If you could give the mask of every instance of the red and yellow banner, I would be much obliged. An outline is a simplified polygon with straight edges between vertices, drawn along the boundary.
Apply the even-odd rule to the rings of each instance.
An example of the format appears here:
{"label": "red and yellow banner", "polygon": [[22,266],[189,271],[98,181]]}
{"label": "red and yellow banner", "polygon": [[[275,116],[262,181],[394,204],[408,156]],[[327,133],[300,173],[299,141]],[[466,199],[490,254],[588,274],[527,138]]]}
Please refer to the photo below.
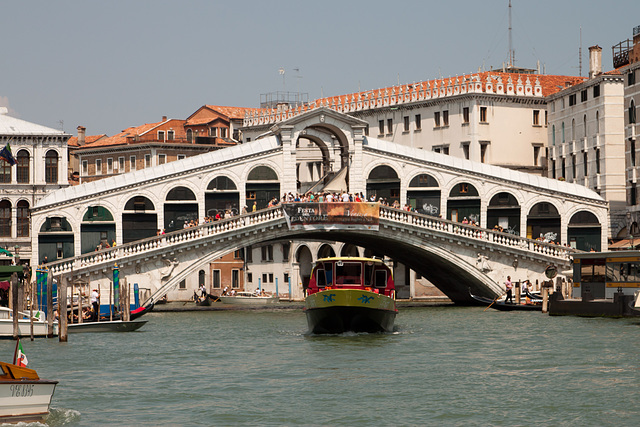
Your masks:
{"label": "red and yellow banner", "polygon": [[291,230],[302,229],[357,229],[378,230],[379,224],[380,203],[344,202],[330,202],[308,203],[301,202],[299,203],[287,203],[282,205],[288,225]]}

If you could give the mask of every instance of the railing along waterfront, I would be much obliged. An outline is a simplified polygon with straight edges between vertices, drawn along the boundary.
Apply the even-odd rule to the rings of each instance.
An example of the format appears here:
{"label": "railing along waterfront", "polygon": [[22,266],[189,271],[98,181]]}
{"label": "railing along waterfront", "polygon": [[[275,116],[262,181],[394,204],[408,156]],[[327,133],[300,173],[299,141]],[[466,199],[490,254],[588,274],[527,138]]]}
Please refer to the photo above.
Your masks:
{"label": "railing along waterfront", "polygon": [[[45,264],[50,268],[54,275],[67,273],[108,263],[122,262],[126,258],[140,255],[177,244],[194,242],[232,231],[237,231],[247,227],[264,224],[284,219],[283,207],[278,206],[213,222],[209,222],[196,226],[89,253]],[[567,260],[572,253],[580,252],[572,248],[530,239],[511,234],[464,224],[427,215],[381,206],[380,211],[380,219],[404,225],[408,225],[449,235],[531,252],[544,256]]]}
{"label": "railing along waterfront", "polygon": [[464,224],[427,215],[382,206],[380,212],[380,218],[391,221],[400,223],[409,224],[422,228],[475,240],[492,243],[502,246],[515,248],[540,254],[546,256],[564,259],[569,259],[571,254],[579,251],[573,248],[526,238],[512,234],[489,229],[481,228],[477,226]]}
{"label": "railing along waterfront", "polygon": [[281,208],[276,207],[212,222],[207,222],[200,225],[148,238],[125,244],[92,252],[46,264],[54,275],[67,273],[85,268],[107,263],[115,263],[132,256],[141,255],[165,247],[169,247],[182,243],[195,242],[202,239],[256,225],[264,224],[283,218],[283,212]]}

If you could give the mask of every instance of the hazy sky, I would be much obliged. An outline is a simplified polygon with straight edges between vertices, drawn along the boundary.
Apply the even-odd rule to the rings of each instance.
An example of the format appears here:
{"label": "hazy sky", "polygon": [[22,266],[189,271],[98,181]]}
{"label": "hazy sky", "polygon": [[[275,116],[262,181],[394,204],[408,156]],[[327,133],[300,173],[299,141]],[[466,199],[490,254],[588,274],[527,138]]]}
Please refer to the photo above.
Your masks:
{"label": "hazy sky", "polygon": [[[87,135],[114,134],[127,127],[160,121],[162,116],[184,119],[204,104],[258,108],[261,94],[281,90],[306,92],[313,99],[394,85],[476,72],[480,68],[501,67],[508,57],[508,0],[477,1],[377,0],[272,0],[184,1],[94,0],[4,0],[0,2],[0,106],[8,106],[11,115],[35,123],[75,134],[78,124],[87,127]],[[640,25],[640,3],[636,0],[607,1],[512,0],[512,36],[517,66],[535,68],[538,60],[546,74],[578,75],[580,32],[582,27],[582,76],[588,73],[588,47],[597,44],[603,48],[603,70],[612,70],[611,46],[632,37],[633,27]],[[284,67],[284,78],[278,71]]]}

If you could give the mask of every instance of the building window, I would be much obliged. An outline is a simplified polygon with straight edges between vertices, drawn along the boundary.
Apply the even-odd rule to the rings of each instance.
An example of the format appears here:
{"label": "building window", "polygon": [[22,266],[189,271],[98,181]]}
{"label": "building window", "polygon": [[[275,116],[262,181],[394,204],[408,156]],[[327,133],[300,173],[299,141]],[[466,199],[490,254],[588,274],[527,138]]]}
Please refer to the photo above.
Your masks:
{"label": "building window", "polygon": [[107,172],[108,174],[112,174],[113,172],[113,158],[107,158]]}
{"label": "building window", "polygon": [[557,145],[555,143],[556,136],[555,133],[555,125],[552,125],[552,146],[553,146]]}
{"label": "building window", "polygon": [[464,107],[463,110],[463,124],[468,124],[470,120],[469,111],[469,107]]}
{"label": "building window", "polygon": [[443,126],[449,126],[449,114],[448,110],[445,110],[442,112]]}
{"label": "building window", "polygon": [[600,172],[600,149],[596,149],[596,160],[595,158],[596,164],[596,173],[599,174]]}
{"label": "building window", "polygon": [[178,154],[177,156],[177,160],[182,160],[186,158],[186,155],[182,154]]}
{"label": "building window", "polygon": [[211,128],[209,128],[210,136],[212,137],[216,137],[217,135],[217,128],[213,127]]}
{"label": "building window", "polygon": [[220,137],[223,138],[227,138],[227,128],[222,127],[224,128],[220,128]]}
{"label": "building window", "polygon": [[2,160],[1,162],[0,160],[0,183],[11,183],[12,177],[12,165],[6,161]]}
{"label": "building window", "polygon": [[440,127],[440,112],[434,112],[434,127]]}
{"label": "building window", "polygon": [[556,179],[556,161],[554,160],[552,160],[551,163],[552,179]]}
{"label": "building window", "polygon": [[175,139],[174,138],[175,132],[173,130],[169,130],[167,133],[167,140],[171,141]]}
{"label": "building window", "polygon": [[487,107],[480,107],[480,122],[483,123],[487,123]]}
{"label": "building window", "polygon": [[58,154],[53,150],[51,150],[46,153],[45,158],[45,183],[58,183]]}
{"label": "building window", "polygon": [[561,136],[562,144],[566,143],[565,142],[565,125],[563,121],[562,123]]}
{"label": "building window", "polygon": [[213,269],[212,271],[211,269],[212,287],[214,289],[220,289],[221,287],[221,271],[218,269]]}
{"label": "building window", "polygon": [[134,171],[137,169],[136,164],[136,156],[130,156],[130,160],[129,158],[130,164],[130,171]]}
{"label": "building window", "polygon": [[0,203],[0,236],[5,237],[11,237],[11,203],[7,200],[2,200]]}
{"label": "building window", "polygon": [[628,78],[628,86],[631,86],[635,84],[635,70],[630,70],[627,76]]}
{"label": "building window", "polygon": [[569,95],[569,106],[573,106],[576,105],[576,98],[577,98],[576,94],[571,94],[573,95]]}
{"label": "building window", "polygon": [[630,189],[630,205],[633,206],[637,205],[637,188],[635,183],[632,183]]}
{"label": "building window", "polygon": [[539,164],[540,148],[542,147],[538,146],[534,146],[533,148],[534,150],[533,155],[534,153],[533,164],[534,166],[538,166]]}
{"label": "building window", "polygon": [[421,128],[421,114],[416,114],[415,117],[415,126],[416,130],[420,130]]}
{"label": "building window", "polygon": [[576,158],[575,154],[572,154],[571,159],[572,163],[571,168],[572,166],[572,181],[575,182],[576,176]]}
{"label": "building window", "polygon": [[404,132],[408,132],[409,130],[409,116],[404,116],[403,119],[404,128],[403,130]]}
{"label": "building window", "polygon": [[634,100],[632,99],[630,103],[628,114],[628,119],[630,124],[635,124],[636,122],[636,110]]}
{"label": "building window", "polygon": [[595,98],[600,96],[600,85],[595,85],[593,88],[593,97]]}
{"label": "building window", "polygon": [[382,135],[384,134],[384,120],[379,120],[379,134]]}
{"label": "building window", "polygon": [[469,144],[463,144],[462,146],[464,157],[465,159],[469,160],[470,153],[469,148]]}
{"label": "building window", "polygon": [[161,165],[166,163],[166,154],[159,154],[158,157],[158,164]]}
{"label": "building window", "polygon": [[564,179],[566,179],[566,159],[564,158],[562,158],[562,162],[561,177]]}
{"label": "building window", "polygon": [[253,259],[253,251],[251,247],[250,246],[245,248],[246,259],[244,260],[248,263],[251,263]]}
{"label": "building window", "polygon": [[165,132],[163,131],[158,131],[158,140],[160,141],[164,141],[165,139]]}
{"label": "building window", "polygon": [[264,261],[273,261],[273,246],[271,245],[266,245],[261,247],[261,260]]}
{"label": "building window", "polygon": [[392,134],[393,132],[393,119],[389,118],[391,119],[387,119],[387,132],[388,134]]}
{"label": "building window", "polygon": [[183,280],[179,282],[179,289],[181,290],[185,290],[186,288],[186,280]]}
{"label": "building window", "polygon": [[540,124],[540,110],[533,110],[533,125],[535,126],[539,126]]}
{"label": "building window", "polygon": [[29,202],[22,200],[17,203],[17,237],[29,237]]}
{"label": "building window", "polygon": [[95,166],[96,170],[95,174],[97,175],[101,175],[102,173],[102,160],[100,159],[96,159],[95,162]]}
{"label": "building window", "polygon": [[262,283],[267,283],[267,281],[268,277],[266,273],[263,273],[262,276]]}
{"label": "building window", "polygon": [[449,155],[449,146],[443,146],[442,149],[442,153],[446,155]]}
{"label": "building window", "polygon": [[290,252],[290,243],[283,243],[282,246],[283,257],[283,261],[287,261],[289,260]]}
{"label": "building window", "polygon": [[151,158],[150,154],[145,154],[145,168],[151,167]]}
{"label": "building window", "polygon": [[284,273],[283,278],[283,282],[286,284],[290,283],[289,282],[289,273]]}
{"label": "building window", "polygon": [[17,162],[17,174],[16,178],[18,183],[29,183],[30,179],[30,156],[27,150],[20,150],[17,154],[16,160]]}
{"label": "building window", "polygon": [[587,100],[587,90],[585,89],[581,91],[581,102],[586,102]]}
{"label": "building window", "polygon": [[87,160],[83,160],[82,163],[82,175],[84,176],[88,175],[88,162]]}
{"label": "building window", "polygon": [[232,289],[233,288],[239,288],[240,286],[240,271],[237,269],[233,269],[231,272]]}
{"label": "building window", "polygon": [[193,133],[192,129],[187,129],[186,134],[187,142],[193,142]]}
{"label": "building window", "polygon": [[481,162],[484,163],[486,162],[487,152],[488,144],[486,143],[482,143],[481,145],[480,143],[481,155]]}
{"label": "building window", "polygon": [[635,142],[634,140],[630,140],[630,160],[631,166],[636,166],[636,157]]}
{"label": "building window", "polygon": [[365,127],[364,132],[365,136],[369,136],[369,127],[368,123]]}
{"label": "building window", "polygon": [[248,283],[252,283],[253,282],[252,277],[252,273],[247,273],[247,281]]}
{"label": "building window", "polygon": [[119,157],[118,160],[118,170],[121,172],[125,172],[125,157]]}
{"label": "building window", "polygon": [[274,279],[274,277],[273,273],[269,273],[268,275],[269,283],[273,283]]}
{"label": "building window", "polygon": [[588,175],[588,153],[589,152],[585,151],[583,153],[583,168],[584,176],[587,177]]}

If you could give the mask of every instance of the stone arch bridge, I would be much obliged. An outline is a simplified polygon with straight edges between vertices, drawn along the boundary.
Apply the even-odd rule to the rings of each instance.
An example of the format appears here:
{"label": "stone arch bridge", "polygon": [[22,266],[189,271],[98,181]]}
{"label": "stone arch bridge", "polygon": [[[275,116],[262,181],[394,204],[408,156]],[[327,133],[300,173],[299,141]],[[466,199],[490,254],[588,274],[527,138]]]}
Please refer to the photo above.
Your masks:
{"label": "stone arch bridge", "polygon": [[[32,265],[47,264],[57,273],[93,283],[108,283],[111,269],[117,261],[123,275],[160,295],[219,256],[239,248],[278,239],[343,241],[366,247],[383,248],[386,255],[425,276],[455,301],[467,301],[469,288],[485,295],[498,294],[506,274],[544,280],[543,271],[550,263],[562,271],[568,269],[572,251],[606,248],[608,231],[608,205],[598,194],[581,186],[378,140],[365,135],[365,123],[342,113],[321,108],[283,122],[256,141],[52,192],[39,201],[32,211]],[[326,182],[330,187],[412,207],[414,212],[380,206],[378,230],[329,229],[289,230],[281,207],[265,210],[268,200],[301,190],[300,170],[313,170],[300,163],[299,157],[331,169],[339,181]],[[236,215],[222,221],[203,223],[222,210]],[[307,150],[302,156],[302,147],[320,146],[316,162]],[[185,229],[183,223],[197,221],[200,225]],[[292,293],[302,295],[298,285]],[[156,236],[163,228],[168,234]],[[250,213],[241,214],[245,205]]]}

